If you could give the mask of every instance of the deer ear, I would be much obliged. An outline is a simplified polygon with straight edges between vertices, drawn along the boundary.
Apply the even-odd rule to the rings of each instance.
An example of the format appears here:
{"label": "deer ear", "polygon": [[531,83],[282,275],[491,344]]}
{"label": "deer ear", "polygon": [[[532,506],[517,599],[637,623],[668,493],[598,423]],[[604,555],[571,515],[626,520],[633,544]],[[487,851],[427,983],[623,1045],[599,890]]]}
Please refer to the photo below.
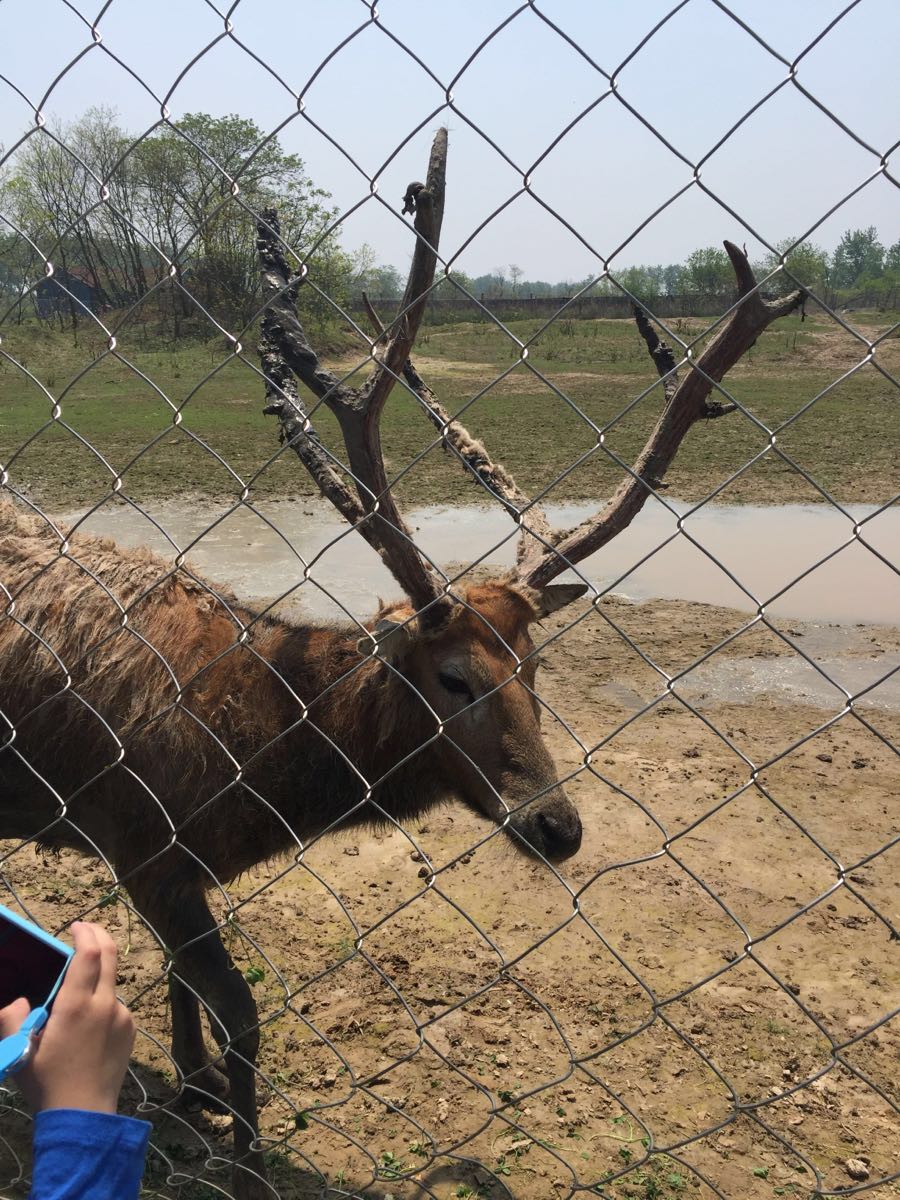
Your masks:
{"label": "deer ear", "polygon": [[589,590],[587,584],[577,583],[573,584],[550,584],[537,594],[535,604],[538,619],[545,617],[583,596]]}
{"label": "deer ear", "polygon": [[414,641],[416,630],[416,622],[408,620],[404,621],[388,618],[380,618],[368,636],[362,637],[357,641],[357,650],[364,658],[373,655],[377,646],[378,657],[395,665],[404,658]]}

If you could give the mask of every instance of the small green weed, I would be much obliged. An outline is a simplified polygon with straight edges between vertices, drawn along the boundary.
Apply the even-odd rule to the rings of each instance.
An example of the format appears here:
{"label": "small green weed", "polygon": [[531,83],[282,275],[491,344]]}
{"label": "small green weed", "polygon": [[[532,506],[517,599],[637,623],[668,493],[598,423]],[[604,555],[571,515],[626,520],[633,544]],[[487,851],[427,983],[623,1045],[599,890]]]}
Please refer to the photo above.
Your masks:
{"label": "small green weed", "polygon": [[391,1151],[383,1151],[379,1157],[378,1161],[377,1174],[379,1178],[387,1180],[396,1180],[402,1178],[408,1169],[406,1163]]}

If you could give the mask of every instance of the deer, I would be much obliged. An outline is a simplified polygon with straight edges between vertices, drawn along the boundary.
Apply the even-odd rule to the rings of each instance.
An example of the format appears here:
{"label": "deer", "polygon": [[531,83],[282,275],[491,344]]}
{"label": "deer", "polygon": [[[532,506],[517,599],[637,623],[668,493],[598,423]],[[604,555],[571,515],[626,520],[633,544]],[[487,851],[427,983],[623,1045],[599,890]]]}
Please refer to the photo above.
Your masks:
{"label": "deer", "polygon": [[[648,441],[611,500],[571,531],[552,528],[543,510],[443,406],[410,359],[435,274],[444,197],[448,132],[441,128],[434,138],[426,182],[411,184],[403,201],[417,239],[399,315],[386,330],[370,303],[372,374],[354,388],[321,364],[297,315],[296,300],[306,273],[290,273],[274,209],[258,219],[263,305],[259,348],[269,414],[277,416],[283,445],[298,456],[323,495],[380,556],[404,594],[361,624],[323,625],[252,609],[217,584],[196,577],[183,562],[55,525],[5,479],[0,508],[0,836],[101,859],[166,953],[174,1060],[182,1089],[233,1114],[234,1191],[239,1200],[272,1197],[261,1152],[255,1087],[260,1024],[251,988],[231,961],[210,908],[209,895],[257,865],[290,853],[299,858],[324,835],[373,823],[403,827],[451,794],[486,818],[531,858],[555,865],[578,853],[583,825],[541,737],[533,627],[538,621],[596,589],[586,578],[554,583],[623,530],[658,487],[690,427],[733,410],[736,404],[708,400],[711,391],[769,323],[799,306],[803,293],[765,302],[743,251],[725,243],[737,276],[738,299],[703,352],[685,354],[686,375],[639,305],[634,314],[661,382],[665,407]],[[388,395],[398,381],[416,397],[442,445],[506,510],[519,528],[516,567],[482,583],[447,575],[419,551],[398,506],[382,452],[379,423]],[[298,385],[338,417],[344,458],[328,450],[317,435]],[[205,1013],[218,1053],[207,1050],[200,1013]]]}

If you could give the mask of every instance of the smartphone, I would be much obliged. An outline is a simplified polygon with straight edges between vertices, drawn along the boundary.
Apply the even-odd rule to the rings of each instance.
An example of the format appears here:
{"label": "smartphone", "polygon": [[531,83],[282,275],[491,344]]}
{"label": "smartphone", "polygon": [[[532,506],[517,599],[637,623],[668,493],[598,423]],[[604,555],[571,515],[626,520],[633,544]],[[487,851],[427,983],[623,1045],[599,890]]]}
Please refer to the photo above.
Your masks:
{"label": "smartphone", "polygon": [[61,984],[74,950],[25,918],[0,905],[0,1008],[24,995],[32,1009],[40,1007],[48,1009]]}

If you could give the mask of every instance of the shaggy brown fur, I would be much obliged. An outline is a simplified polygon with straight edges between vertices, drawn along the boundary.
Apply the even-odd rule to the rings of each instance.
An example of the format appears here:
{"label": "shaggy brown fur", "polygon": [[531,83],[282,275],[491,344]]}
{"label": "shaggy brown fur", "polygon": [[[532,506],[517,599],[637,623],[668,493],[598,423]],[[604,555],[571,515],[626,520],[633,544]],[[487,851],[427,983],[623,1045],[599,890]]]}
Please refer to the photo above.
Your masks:
{"label": "shaggy brown fur", "polygon": [[[199,1091],[219,1090],[203,1051],[197,996],[211,1014],[213,1031],[226,1053],[238,1155],[257,1171],[261,1160],[249,1147],[256,1125],[252,1065],[257,1050],[256,1013],[251,994],[221,945],[203,895],[209,887],[337,826],[390,816],[402,822],[453,791],[500,822],[512,807],[506,828],[521,844],[560,858],[577,850],[581,827],[540,738],[531,661],[515,676],[516,664],[533,649],[527,629],[537,614],[531,597],[500,581],[471,587],[442,630],[423,635],[405,603],[382,608],[369,627],[379,630],[381,661],[359,645],[359,629],[306,626],[254,615],[225,591],[201,582],[145,550],[124,551],[107,539],[77,535],[66,545],[48,524],[0,500],[0,582],[6,611],[0,622],[0,837],[33,838],[47,847],[70,847],[103,856],[127,887],[137,908],[177,959],[172,988],[174,1060]],[[242,1196],[256,1195],[251,1175],[240,1172]]]}

